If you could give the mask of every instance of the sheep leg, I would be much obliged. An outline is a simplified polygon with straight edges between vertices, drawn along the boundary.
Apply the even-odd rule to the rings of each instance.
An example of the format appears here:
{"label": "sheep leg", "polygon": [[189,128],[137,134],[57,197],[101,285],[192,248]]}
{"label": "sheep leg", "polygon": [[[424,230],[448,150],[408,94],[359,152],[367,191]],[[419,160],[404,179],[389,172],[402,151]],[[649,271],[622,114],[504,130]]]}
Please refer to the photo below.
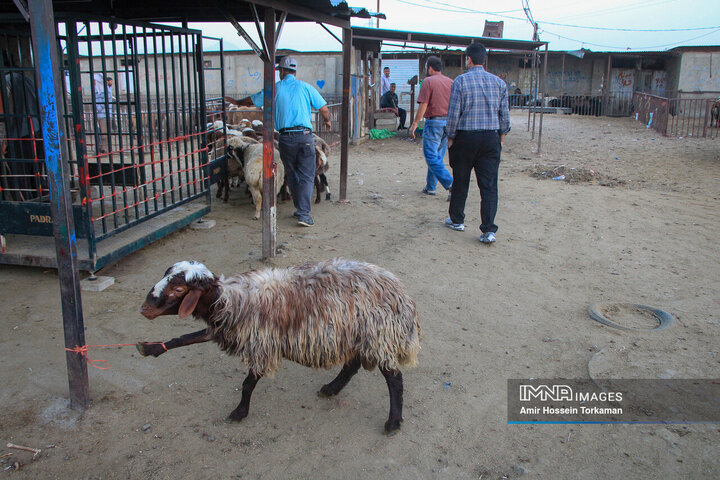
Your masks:
{"label": "sheep leg", "polygon": [[[251,192],[253,199],[254,204],[255,202],[255,214],[253,218],[257,220],[260,216],[262,207],[262,195],[261,191],[256,190],[258,189],[252,188]],[[262,186],[259,187],[262,188]]]}
{"label": "sheep leg", "polygon": [[361,365],[361,360],[357,357],[355,357],[348,362],[346,362],[337,377],[329,383],[323,386],[318,393],[318,396],[325,397],[329,397],[335,395],[341,391],[344,387],[357,372]]}
{"label": "sheep leg", "polygon": [[231,413],[228,418],[229,421],[240,421],[248,416],[251,396],[256,385],[262,375],[256,375],[251,370],[243,382],[242,387],[242,394],[241,401],[237,407]]}
{"label": "sheep leg", "polygon": [[136,348],[142,356],[152,356],[157,357],[171,349],[198,343],[206,342],[211,340],[212,336],[204,329],[199,331],[181,336],[164,343],[162,342],[139,342],[136,344]]}
{"label": "sheep leg", "polygon": [[402,416],[403,388],[402,375],[400,371],[396,369],[389,369],[380,367],[380,370],[384,376],[388,387],[390,399],[390,409],[389,416],[384,428],[386,434],[391,435],[395,433],[400,427],[403,420]]}
{"label": "sheep leg", "polygon": [[317,194],[316,193],[316,198],[315,203],[317,204],[321,202],[321,194],[323,190],[323,188],[321,180],[319,175],[316,175],[314,181],[315,186]]}
{"label": "sheep leg", "polygon": [[330,200],[331,198],[331,194],[328,183],[327,178],[324,174],[320,174],[320,179],[325,191],[326,191],[326,200]]}
{"label": "sheep leg", "polygon": [[224,179],[220,179],[217,183],[217,189],[216,198],[221,198],[223,193],[223,188],[225,180]]}

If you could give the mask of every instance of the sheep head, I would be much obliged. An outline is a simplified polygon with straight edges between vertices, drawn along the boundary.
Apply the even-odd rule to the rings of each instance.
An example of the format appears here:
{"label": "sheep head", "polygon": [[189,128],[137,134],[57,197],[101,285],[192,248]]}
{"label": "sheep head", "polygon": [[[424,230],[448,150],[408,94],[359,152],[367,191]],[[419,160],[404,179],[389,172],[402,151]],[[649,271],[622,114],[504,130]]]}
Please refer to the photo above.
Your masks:
{"label": "sheep head", "polygon": [[[201,263],[192,261],[184,261],[175,264],[166,271],[164,276],[153,288],[148,294],[140,310],[141,314],[150,320],[162,315],[171,315],[176,314],[183,318],[193,313],[201,315],[206,312],[197,310],[207,310],[214,300],[207,297],[213,292],[217,292],[217,277]],[[203,307],[198,309],[199,302]],[[201,302],[204,297],[207,301]]]}
{"label": "sheep head", "polygon": [[251,138],[243,136],[231,136],[228,140],[226,150],[226,155],[236,160],[241,166],[244,165],[244,152],[247,147],[252,144],[257,143],[257,141]]}

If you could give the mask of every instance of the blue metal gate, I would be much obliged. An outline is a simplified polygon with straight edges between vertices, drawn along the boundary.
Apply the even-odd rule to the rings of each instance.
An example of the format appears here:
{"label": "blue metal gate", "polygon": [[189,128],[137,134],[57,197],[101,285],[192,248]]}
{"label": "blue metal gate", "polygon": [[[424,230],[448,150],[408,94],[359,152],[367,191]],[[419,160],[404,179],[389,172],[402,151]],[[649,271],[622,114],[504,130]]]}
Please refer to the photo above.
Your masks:
{"label": "blue metal gate", "polygon": [[[202,57],[203,41],[201,31],[138,23],[58,20],[57,31],[65,81],[62,150],[70,165],[72,199],[81,269],[93,271],[201,217],[210,210],[207,140],[207,124]],[[6,126],[6,152],[0,160],[0,232],[6,239],[0,257],[0,263],[55,266],[50,203],[43,163],[42,139],[34,84],[35,72],[30,48],[32,39],[19,25],[0,30],[2,54],[0,69],[0,91],[4,108],[0,116]]]}

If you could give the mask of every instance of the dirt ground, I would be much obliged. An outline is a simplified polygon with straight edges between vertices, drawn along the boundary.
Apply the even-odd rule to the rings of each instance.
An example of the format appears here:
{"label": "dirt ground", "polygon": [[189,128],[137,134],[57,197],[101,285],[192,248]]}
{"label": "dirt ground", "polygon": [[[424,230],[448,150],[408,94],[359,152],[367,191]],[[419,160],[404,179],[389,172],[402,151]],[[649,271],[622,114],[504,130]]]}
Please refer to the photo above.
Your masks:
{"label": "dirt ground", "polygon": [[[269,266],[287,266],[339,256],[375,263],[397,274],[417,302],[424,334],[418,367],[405,371],[405,422],[397,436],[382,435],[389,397],[381,374],[361,371],[336,398],[318,398],[315,392],[338,371],[315,371],[287,362],[274,378],[259,381],[248,418],[237,425],[223,421],[238,402],[246,367],[208,343],[171,351],[159,358],[141,358],[133,347],[92,350],[89,357],[109,361],[110,370],[89,369],[92,406],[81,416],[67,409],[68,387],[56,271],[0,266],[1,326],[0,452],[3,470],[17,460],[24,465],[20,471],[4,470],[1,477],[22,479],[331,478],[607,479],[628,478],[720,478],[720,425],[507,425],[507,380],[513,378],[587,378],[592,358],[598,371],[621,378],[718,378],[720,273],[720,141],[664,138],[631,119],[546,115],[541,155],[533,154],[526,114],[514,113],[501,164],[498,242],[490,247],[479,243],[479,193],[472,187],[467,206],[466,232],[455,232],[443,227],[448,205],[443,191],[433,198],[420,194],[426,173],[420,145],[403,136],[351,146],[347,204],[324,201],[312,210],[317,225],[309,230],[295,225],[291,203],[279,203],[278,229],[279,256],[266,264],[260,260],[261,232],[243,189],[232,190],[229,204],[215,202],[210,216],[218,225],[210,231],[182,230],[99,272],[114,277],[116,284],[102,293],[83,292],[87,344],[110,344],[165,340],[200,328],[193,320],[164,316],[150,322],[138,313],[143,297],[173,262],[192,259],[204,262],[215,274],[228,274]],[[587,305],[601,303],[642,303],[666,310],[677,317],[676,325],[660,332],[615,330],[590,320]],[[339,149],[333,155],[329,181],[337,198]],[[31,453],[4,448],[7,442],[44,449],[33,462]],[[544,179],[564,165],[566,181]]]}

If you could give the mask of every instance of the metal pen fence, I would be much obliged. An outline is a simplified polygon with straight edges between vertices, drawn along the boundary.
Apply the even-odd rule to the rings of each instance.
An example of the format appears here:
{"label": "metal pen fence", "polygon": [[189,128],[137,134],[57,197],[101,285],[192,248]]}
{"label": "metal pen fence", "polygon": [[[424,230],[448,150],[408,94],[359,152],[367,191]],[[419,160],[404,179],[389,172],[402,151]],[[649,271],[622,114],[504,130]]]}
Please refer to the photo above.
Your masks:
{"label": "metal pen fence", "polygon": [[513,94],[508,96],[510,108],[524,108],[542,107],[562,108],[573,114],[591,116],[629,116],[632,110],[632,93],[612,93],[607,95],[600,94],[596,95],[546,95],[543,99],[538,98],[533,101],[531,95]]}
{"label": "metal pen fence", "polygon": [[671,99],[643,93],[635,92],[633,102],[636,119],[664,135],[679,137],[720,138],[720,100],[714,99],[685,99],[677,98]]}
{"label": "metal pen fence", "polygon": [[339,144],[341,139],[341,123],[342,103],[327,104],[330,113],[331,127],[329,130],[325,127],[322,116],[316,111],[312,113],[312,117],[313,131],[327,143],[332,147],[333,147]]}
{"label": "metal pen fence", "polygon": [[[98,266],[98,243],[145,221],[203,197],[208,198],[203,207],[193,208],[193,216],[209,209],[209,190],[206,106],[202,68],[202,37],[199,31],[136,23],[61,20],[57,25],[58,48],[64,61],[60,78],[65,78],[65,94],[60,98],[64,136],[61,147],[70,167],[70,184],[77,237],[87,240],[90,270]],[[34,80],[35,70],[33,59],[28,54],[32,40],[28,34],[6,33],[2,47],[4,60],[0,64],[0,87],[4,107],[0,119],[7,127],[9,150],[0,160],[0,234],[52,236],[49,201]]]}

